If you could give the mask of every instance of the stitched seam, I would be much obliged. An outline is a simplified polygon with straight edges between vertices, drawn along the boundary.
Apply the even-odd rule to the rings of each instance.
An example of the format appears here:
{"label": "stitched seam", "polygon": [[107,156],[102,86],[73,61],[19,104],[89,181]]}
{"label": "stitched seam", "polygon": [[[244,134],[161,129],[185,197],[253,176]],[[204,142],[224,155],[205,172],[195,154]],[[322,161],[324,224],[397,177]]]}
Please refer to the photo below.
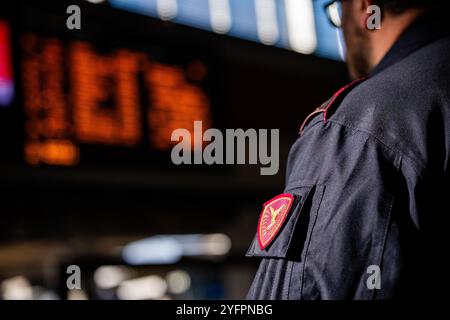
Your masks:
{"label": "stitched seam", "polygon": [[323,119],[320,119],[320,117],[318,117],[317,121],[314,122],[314,118],[310,120],[310,124],[309,122],[307,126],[306,125],[303,131],[303,135],[300,136],[300,138],[303,138],[309,130],[316,126],[316,125],[320,123],[324,123]]}
{"label": "stitched seam", "polygon": [[[312,225],[308,235],[308,240],[305,248],[305,252],[303,262],[301,273],[301,281],[300,293],[300,297],[301,301],[303,298],[304,280],[305,276],[305,272],[308,254],[308,251],[314,229],[318,219],[319,211],[325,190],[325,186],[321,186],[321,193],[320,198],[318,202],[316,211],[313,225]],[[315,194],[317,190],[318,189],[316,189]]]}
{"label": "stitched seam", "polygon": [[[289,253],[289,248],[291,247],[291,243],[298,221],[299,218],[305,202],[308,198],[311,192],[312,188],[313,187],[308,187],[310,188],[304,198],[305,199],[300,199],[299,208],[296,220],[294,222],[293,228],[290,235],[290,240],[288,246],[287,253]],[[286,260],[291,262],[290,274],[289,276],[288,289],[287,287],[288,295],[287,293],[288,298],[286,299],[290,300],[289,299],[291,288],[292,278],[294,266],[295,261],[289,260],[290,259]],[[300,298],[301,296],[301,289],[300,291]]]}
{"label": "stitched seam", "polygon": [[290,234],[290,239],[288,245],[287,254],[289,250],[289,248],[291,245],[292,238],[294,234],[296,227],[299,218],[305,202],[308,198],[311,192],[312,188],[313,187],[309,187],[309,189],[305,196],[304,195],[304,199],[301,198],[299,202],[300,202],[299,204],[300,208],[298,209],[298,213],[296,218],[295,219],[292,230]]}
{"label": "stitched seam", "polygon": [[[383,241],[381,251],[377,260],[377,265],[381,268],[383,257],[385,250],[386,245],[389,226],[391,219],[392,210],[395,198],[394,196],[391,196],[390,205],[389,205],[387,221],[386,221],[383,232]],[[375,296],[376,290],[374,289],[371,294],[371,300],[375,300]]]}
{"label": "stitched seam", "polygon": [[395,153],[399,156],[409,161],[413,164],[413,168],[416,173],[419,177],[419,178],[423,178],[423,174],[415,167],[421,168],[423,172],[424,166],[419,163],[419,162],[405,154],[401,151],[395,148],[390,146],[385,143],[379,138],[370,132],[351,126],[342,123],[333,119],[329,119],[328,122],[331,122],[353,131],[356,132],[363,133],[365,134],[379,143],[389,150]]}
{"label": "stitched seam", "polygon": [[[385,251],[387,242],[387,238],[389,229],[389,226],[391,222],[393,205],[396,197],[392,195],[391,198],[389,207],[387,220],[384,228],[383,235],[383,241],[381,251],[379,256],[377,260],[378,266],[381,268],[383,262],[383,258]],[[397,169],[401,166],[400,165],[402,159],[400,156],[396,161],[395,165]],[[375,298],[376,290],[372,290],[371,299],[372,300],[376,299]],[[383,270],[380,271],[383,272]]]}
{"label": "stitched seam", "polygon": [[291,300],[289,299],[290,297],[290,292],[293,271],[294,263],[294,261],[288,260],[287,259],[288,264],[289,262],[291,266],[290,267],[290,271],[289,280],[287,284],[287,300]]}

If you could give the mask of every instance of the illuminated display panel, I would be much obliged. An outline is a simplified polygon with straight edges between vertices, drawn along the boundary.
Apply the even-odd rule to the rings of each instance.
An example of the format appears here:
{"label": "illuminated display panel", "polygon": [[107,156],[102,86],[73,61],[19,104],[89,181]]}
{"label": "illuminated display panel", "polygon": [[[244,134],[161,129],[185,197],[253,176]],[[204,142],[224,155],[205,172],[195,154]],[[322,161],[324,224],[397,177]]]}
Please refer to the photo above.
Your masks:
{"label": "illuminated display panel", "polygon": [[[202,120],[205,131],[212,123],[211,102],[205,85],[208,77],[208,66],[198,59],[181,63],[170,63],[153,60],[151,55],[144,51],[120,47],[101,51],[88,41],[74,40],[64,41],[55,37],[42,36],[35,33],[25,33],[20,38],[21,56],[21,71],[23,86],[23,102],[25,114],[25,139],[24,154],[26,162],[32,165],[51,165],[72,166],[82,162],[96,151],[91,146],[104,147],[103,151],[122,149],[126,150],[127,157],[134,152],[135,158],[145,161],[153,161],[145,151],[168,152],[175,143],[170,140],[172,131],[179,128],[185,128],[193,132],[193,121]],[[99,151],[104,161],[113,162],[118,154]]]}
{"label": "illuminated display panel", "polygon": [[14,87],[12,69],[11,49],[10,32],[10,28],[8,23],[4,21],[0,20],[0,107],[4,107],[10,105],[13,99],[14,93]]}
{"label": "illuminated display panel", "polygon": [[[231,118],[241,127],[254,120],[247,112],[234,111],[229,101],[236,101],[231,92],[245,92],[247,83],[252,91],[261,86],[260,82],[254,84],[238,78],[238,84],[231,84],[232,78],[227,78],[227,69],[231,66],[229,75],[238,74],[239,64],[221,54],[214,45],[224,40],[207,33],[164,23],[104,6],[84,3],[82,30],[68,30],[65,26],[65,2],[59,7],[36,4],[30,0],[30,4],[17,9],[18,21],[8,17],[15,29],[2,28],[14,35],[12,45],[3,57],[14,57],[16,88],[18,93],[9,108],[3,108],[3,144],[8,147],[8,157],[3,157],[5,163],[15,164],[24,159],[29,165],[75,166],[96,169],[104,166],[130,168],[157,168],[153,165],[171,166],[170,151],[175,142],[170,141],[171,132],[183,127],[193,132],[193,121],[203,120],[203,129],[232,127],[228,122]],[[244,26],[256,37],[267,44],[280,45],[284,43],[295,44],[297,51],[307,51],[314,47],[314,41],[305,32],[296,37],[286,31],[295,28],[302,30],[309,26],[305,21],[298,23],[298,11],[289,11],[297,0],[286,0],[270,6],[270,1],[260,1],[256,10],[253,0],[244,3],[222,0],[208,1],[209,10],[200,9],[205,0],[190,0],[185,2],[175,1],[177,5],[177,16],[170,15],[170,7],[155,7],[164,18],[182,23],[181,18],[193,16],[209,23],[211,31],[228,34],[239,33]],[[247,16],[273,21],[266,30],[254,21],[245,21]],[[316,53],[323,44],[320,34],[320,24],[316,23],[315,28],[318,39]],[[254,103],[244,94],[244,101],[236,104],[240,109],[246,102]],[[288,52],[269,50],[278,54],[294,56]],[[246,68],[243,73],[247,77],[252,67]],[[124,24],[115,24],[116,19],[124,19]],[[160,3],[149,0],[146,5]],[[247,44],[237,42],[245,50]],[[236,120],[229,116],[237,112]],[[137,2],[129,0],[130,6]],[[230,12],[228,16],[219,12]],[[11,70],[3,74],[12,75]]]}
{"label": "illuminated display panel", "polygon": [[343,54],[340,40],[341,36],[339,30],[333,27],[329,22],[323,7],[328,0],[108,0],[112,7],[125,10],[202,29],[279,47],[305,54],[311,54],[342,61]]}

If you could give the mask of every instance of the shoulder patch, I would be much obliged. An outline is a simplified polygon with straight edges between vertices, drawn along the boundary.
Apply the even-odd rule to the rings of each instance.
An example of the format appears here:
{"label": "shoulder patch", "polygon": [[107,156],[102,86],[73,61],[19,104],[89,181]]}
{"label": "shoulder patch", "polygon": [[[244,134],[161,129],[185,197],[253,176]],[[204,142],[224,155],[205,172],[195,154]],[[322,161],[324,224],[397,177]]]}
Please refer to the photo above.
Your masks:
{"label": "shoulder patch", "polygon": [[302,136],[304,132],[305,127],[314,116],[320,113],[323,113],[323,121],[327,121],[327,116],[332,112],[334,107],[336,107],[351,90],[367,78],[360,78],[343,87],[336,92],[333,96],[319,107],[314,110],[313,112],[308,115],[302,124],[299,131],[300,136]]}
{"label": "shoulder patch", "polygon": [[266,248],[272,241],[276,236],[281,228],[294,202],[294,195],[285,193],[287,194],[281,194],[275,197],[264,204],[259,220],[257,234],[259,245],[262,250]]}

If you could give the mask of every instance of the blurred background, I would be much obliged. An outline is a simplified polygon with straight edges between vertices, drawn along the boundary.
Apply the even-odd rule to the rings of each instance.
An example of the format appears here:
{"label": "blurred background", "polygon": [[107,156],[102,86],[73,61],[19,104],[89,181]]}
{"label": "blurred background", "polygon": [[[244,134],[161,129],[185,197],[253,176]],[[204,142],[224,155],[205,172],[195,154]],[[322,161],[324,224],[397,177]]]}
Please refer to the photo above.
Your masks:
{"label": "blurred background", "polygon": [[[305,117],[347,81],[338,32],[328,21],[323,9],[324,1],[300,0],[46,0],[34,1],[1,1],[0,10],[0,299],[240,299],[245,297],[259,262],[243,257],[254,236],[262,204],[283,191],[287,154]],[[173,165],[170,158],[171,132],[178,128],[192,129],[194,120],[202,120],[206,127],[221,128],[280,128],[280,170],[276,176],[260,176],[260,165]],[[74,4],[81,8],[81,29],[70,30],[66,27],[67,7]],[[78,265],[81,271],[81,290],[69,290],[66,284],[69,265]]]}

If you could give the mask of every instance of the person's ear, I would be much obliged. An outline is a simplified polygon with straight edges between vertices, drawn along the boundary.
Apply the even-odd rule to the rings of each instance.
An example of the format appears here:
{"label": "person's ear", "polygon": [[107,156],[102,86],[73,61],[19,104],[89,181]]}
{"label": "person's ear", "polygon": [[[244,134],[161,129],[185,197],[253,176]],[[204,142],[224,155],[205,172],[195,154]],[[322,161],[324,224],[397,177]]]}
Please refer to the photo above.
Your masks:
{"label": "person's ear", "polygon": [[368,20],[373,18],[373,14],[374,14],[373,10],[371,10],[372,6],[375,5],[376,0],[359,0],[359,7],[358,9],[360,14],[359,17],[360,17],[359,22],[361,28],[365,29],[369,29],[368,26]]}

